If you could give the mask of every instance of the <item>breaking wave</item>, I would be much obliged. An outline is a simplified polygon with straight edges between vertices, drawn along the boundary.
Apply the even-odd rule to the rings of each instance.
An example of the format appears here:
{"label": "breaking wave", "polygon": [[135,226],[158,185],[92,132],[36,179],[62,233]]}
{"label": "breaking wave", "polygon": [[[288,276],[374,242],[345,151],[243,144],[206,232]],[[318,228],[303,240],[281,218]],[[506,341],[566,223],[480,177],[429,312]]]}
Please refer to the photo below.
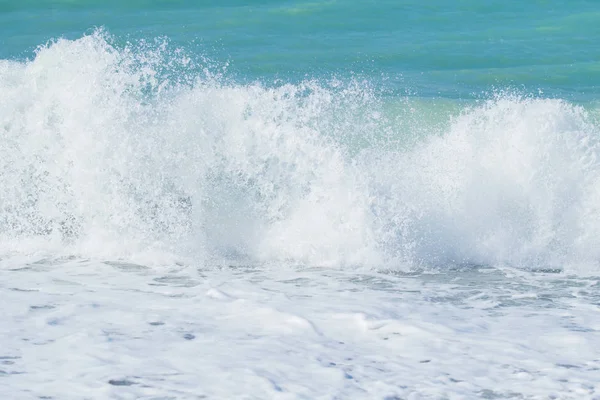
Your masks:
{"label": "breaking wave", "polygon": [[446,107],[441,100],[389,99],[363,82],[309,81],[299,84],[236,84],[163,44],[115,46],[104,32],[98,32],[74,41],[59,40],[40,48],[30,62],[0,61],[0,254],[42,253],[127,259],[143,253],[160,257],[191,258],[207,263],[230,262],[402,268],[456,264],[505,264],[526,268],[595,268],[600,260],[600,201],[599,126],[587,109],[564,101],[502,95],[483,102]]}

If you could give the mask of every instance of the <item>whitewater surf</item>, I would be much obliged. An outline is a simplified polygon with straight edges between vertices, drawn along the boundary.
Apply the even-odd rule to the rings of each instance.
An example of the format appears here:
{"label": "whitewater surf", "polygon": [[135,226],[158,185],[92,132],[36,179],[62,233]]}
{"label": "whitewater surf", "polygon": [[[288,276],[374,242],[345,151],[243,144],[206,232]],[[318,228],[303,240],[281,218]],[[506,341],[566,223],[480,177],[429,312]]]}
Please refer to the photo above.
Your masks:
{"label": "whitewater surf", "polygon": [[599,123],[595,104],[508,90],[491,91],[476,98],[457,100],[396,94],[376,81],[355,76],[243,82],[224,67],[159,40],[123,43],[102,29],[75,39],[57,39],[39,47],[31,58],[0,60],[0,393],[6,398],[190,398],[363,398],[367,399],[474,398],[598,398],[597,379],[600,366],[599,303],[600,172]]}

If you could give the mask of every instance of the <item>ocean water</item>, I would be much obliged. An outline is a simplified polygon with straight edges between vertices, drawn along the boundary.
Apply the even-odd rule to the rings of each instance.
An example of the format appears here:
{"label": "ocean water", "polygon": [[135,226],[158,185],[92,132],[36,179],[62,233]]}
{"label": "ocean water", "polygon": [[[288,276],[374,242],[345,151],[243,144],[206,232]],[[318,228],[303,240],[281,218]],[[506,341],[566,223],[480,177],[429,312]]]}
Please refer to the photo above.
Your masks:
{"label": "ocean water", "polygon": [[225,1],[218,5],[189,1],[4,1],[0,10],[0,395],[12,399],[195,399],[202,398],[361,399],[600,399],[600,85],[600,10],[594,1],[417,2],[413,1]]}

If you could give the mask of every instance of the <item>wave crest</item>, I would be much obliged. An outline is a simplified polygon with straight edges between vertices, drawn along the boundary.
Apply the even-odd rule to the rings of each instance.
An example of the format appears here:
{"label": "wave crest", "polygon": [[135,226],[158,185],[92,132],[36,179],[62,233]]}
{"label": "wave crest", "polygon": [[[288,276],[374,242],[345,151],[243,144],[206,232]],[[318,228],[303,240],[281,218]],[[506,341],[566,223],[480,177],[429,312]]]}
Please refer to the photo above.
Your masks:
{"label": "wave crest", "polygon": [[102,31],[75,41],[60,40],[39,50],[33,60],[24,63],[0,61],[0,88],[4,96],[0,108],[0,185],[5,189],[0,199],[1,252],[47,251],[96,257],[127,258],[144,251],[163,252],[209,260],[235,260],[246,263],[296,263],[339,266],[358,265],[397,268],[454,263],[509,264],[528,268],[582,265],[596,267],[600,256],[596,241],[600,234],[600,179],[598,125],[584,108],[562,101],[505,96],[471,106],[454,115],[431,99],[415,111],[416,100],[379,97],[366,83],[309,82],[276,86],[234,84],[198,65],[191,66],[190,58],[161,44],[115,47]]}

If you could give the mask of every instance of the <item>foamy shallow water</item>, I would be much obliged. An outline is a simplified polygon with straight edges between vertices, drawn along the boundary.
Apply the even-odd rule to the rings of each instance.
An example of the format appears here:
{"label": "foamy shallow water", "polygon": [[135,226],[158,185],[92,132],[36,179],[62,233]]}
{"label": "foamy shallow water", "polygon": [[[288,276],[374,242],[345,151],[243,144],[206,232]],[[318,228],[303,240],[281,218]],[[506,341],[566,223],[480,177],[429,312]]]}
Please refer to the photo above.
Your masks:
{"label": "foamy shallow water", "polygon": [[102,399],[145,399],[244,398],[313,399],[317,398],[412,399],[527,398],[600,399],[597,383],[600,372],[599,277],[570,277],[555,273],[533,273],[510,269],[471,267],[440,273],[388,274],[308,268],[233,267],[211,268],[183,265],[159,268],[121,262],[101,262],[77,259],[47,260],[4,259],[0,267],[0,301],[3,306],[0,330],[0,394],[4,398]]}

